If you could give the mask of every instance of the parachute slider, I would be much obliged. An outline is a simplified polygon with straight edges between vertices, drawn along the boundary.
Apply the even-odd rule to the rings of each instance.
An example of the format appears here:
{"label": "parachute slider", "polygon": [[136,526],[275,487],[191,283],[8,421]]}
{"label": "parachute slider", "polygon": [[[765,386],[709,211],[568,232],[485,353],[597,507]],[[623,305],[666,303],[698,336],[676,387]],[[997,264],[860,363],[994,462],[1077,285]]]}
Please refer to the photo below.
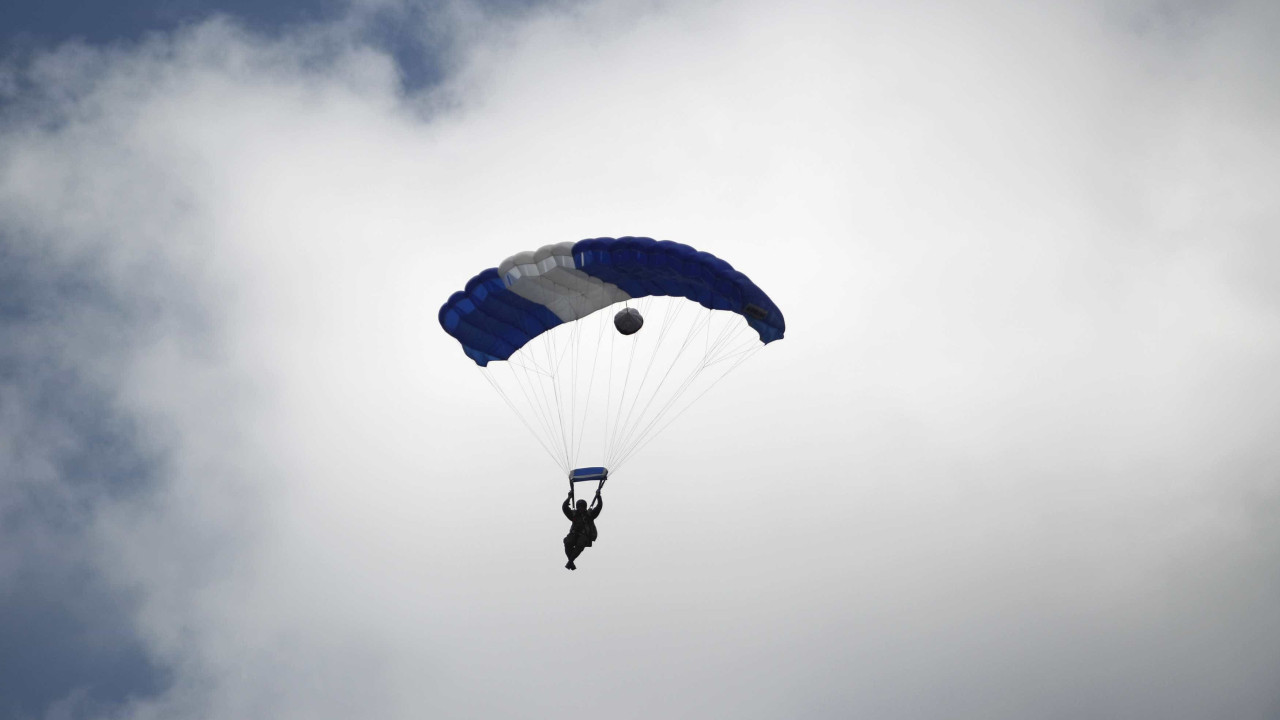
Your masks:
{"label": "parachute slider", "polygon": [[598,481],[597,496],[608,478],[608,472],[606,468],[602,467],[587,467],[574,469],[569,475],[570,485],[570,502],[573,502],[575,483],[586,481]]}
{"label": "parachute slider", "polygon": [[608,478],[608,472],[606,468],[602,467],[587,467],[573,470],[569,477],[571,483],[587,481],[597,481],[602,483]]}

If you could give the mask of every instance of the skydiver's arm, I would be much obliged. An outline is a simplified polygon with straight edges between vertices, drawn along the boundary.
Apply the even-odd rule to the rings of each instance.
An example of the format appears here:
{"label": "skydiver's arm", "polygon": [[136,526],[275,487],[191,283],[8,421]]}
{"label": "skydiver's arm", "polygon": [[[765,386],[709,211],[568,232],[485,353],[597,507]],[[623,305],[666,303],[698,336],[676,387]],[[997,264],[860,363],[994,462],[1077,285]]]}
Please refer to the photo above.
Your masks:
{"label": "skydiver's arm", "polygon": [[562,505],[562,511],[566,518],[573,520],[573,515],[570,509],[570,499],[566,498]]}
{"label": "skydiver's arm", "polygon": [[598,492],[595,497],[591,511],[592,515],[590,516],[593,518],[598,517],[602,510],[603,506],[602,498]]}

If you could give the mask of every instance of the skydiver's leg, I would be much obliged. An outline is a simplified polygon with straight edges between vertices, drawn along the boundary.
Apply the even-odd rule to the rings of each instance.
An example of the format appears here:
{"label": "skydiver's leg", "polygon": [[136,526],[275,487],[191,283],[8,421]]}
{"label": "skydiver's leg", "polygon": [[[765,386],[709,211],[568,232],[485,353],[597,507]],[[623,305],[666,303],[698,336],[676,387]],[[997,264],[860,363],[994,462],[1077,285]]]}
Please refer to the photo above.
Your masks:
{"label": "skydiver's leg", "polygon": [[576,566],[574,560],[579,556],[582,551],[582,545],[578,542],[576,537],[569,535],[564,540],[565,551],[568,561],[565,567],[571,570],[576,570]]}

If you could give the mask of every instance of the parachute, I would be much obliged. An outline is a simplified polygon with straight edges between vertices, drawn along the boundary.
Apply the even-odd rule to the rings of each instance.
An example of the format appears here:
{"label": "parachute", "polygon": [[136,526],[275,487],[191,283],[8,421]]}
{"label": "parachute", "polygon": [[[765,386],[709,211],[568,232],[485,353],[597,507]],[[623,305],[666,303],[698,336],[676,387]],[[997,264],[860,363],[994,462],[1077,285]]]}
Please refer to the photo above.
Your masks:
{"label": "parachute", "polygon": [[570,480],[600,479],[612,474],[715,384],[765,345],[783,337],[786,323],[779,309],[760,288],[722,259],[680,243],[625,236],[564,242],[517,254],[475,276],[440,308],[439,321]]}

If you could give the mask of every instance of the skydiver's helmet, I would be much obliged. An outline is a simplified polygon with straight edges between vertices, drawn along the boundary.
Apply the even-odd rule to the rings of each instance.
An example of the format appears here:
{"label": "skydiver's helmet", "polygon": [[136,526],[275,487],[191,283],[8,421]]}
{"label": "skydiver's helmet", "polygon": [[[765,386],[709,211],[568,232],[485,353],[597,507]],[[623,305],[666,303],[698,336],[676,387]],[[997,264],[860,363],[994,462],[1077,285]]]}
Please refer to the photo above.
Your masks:
{"label": "skydiver's helmet", "polygon": [[580,499],[576,502],[577,511],[585,511],[587,507],[587,503],[586,500]]}
{"label": "skydiver's helmet", "polygon": [[614,319],[615,327],[620,334],[627,336],[634,334],[641,329],[644,321],[642,316],[639,311],[634,308],[627,307],[621,310],[616,314]]}

